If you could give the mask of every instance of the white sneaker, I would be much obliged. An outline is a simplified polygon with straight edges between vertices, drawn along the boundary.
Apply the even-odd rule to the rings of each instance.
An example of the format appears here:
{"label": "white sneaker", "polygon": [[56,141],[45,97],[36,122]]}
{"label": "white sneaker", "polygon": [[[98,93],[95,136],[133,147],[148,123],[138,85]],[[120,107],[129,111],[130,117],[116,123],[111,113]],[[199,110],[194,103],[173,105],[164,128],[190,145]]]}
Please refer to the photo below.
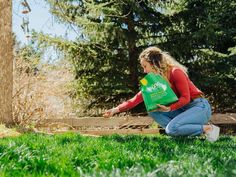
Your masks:
{"label": "white sneaker", "polygon": [[211,142],[213,142],[217,141],[219,137],[220,129],[219,127],[214,125],[210,125],[212,128],[213,129],[205,134],[206,135],[206,139]]}

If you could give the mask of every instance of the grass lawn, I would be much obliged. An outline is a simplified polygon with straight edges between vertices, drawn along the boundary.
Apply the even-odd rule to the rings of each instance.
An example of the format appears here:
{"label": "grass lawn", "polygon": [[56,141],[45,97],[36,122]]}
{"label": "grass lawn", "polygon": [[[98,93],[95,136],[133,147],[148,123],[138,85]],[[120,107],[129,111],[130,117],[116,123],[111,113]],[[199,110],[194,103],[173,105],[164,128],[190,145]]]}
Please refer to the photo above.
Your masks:
{"label": "grass lawn", "polygon": [[100,137],[87,137],[76,134],[69,133],[58,135],[28,134],[12,138],[4,138],[0,139],[0,176],[80,176],[112,176],[110,177],[119,176],[174,176],[187,176],[191,177],[202,176],[236,176],[236,136],[223,136],[215,143],[210,143],[200,137],[196,138],[172,138],[164,135],[148,136],[140,136],[136,135],[122,136],[117,135]]}

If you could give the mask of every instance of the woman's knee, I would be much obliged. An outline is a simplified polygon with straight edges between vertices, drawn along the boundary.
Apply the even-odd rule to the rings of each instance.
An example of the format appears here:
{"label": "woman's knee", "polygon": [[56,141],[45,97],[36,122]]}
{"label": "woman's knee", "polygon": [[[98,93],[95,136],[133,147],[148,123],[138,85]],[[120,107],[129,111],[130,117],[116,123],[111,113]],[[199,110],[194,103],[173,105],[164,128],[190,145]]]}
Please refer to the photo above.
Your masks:
{"label": "woman's knee", "polygon": [[166,115],[162,112],[152,112],[148,113],[150,117],[152,117],[156,123],[157,122],[162,128],[165,128],[170,121],[171,119]]}
{"label": "woman's knee", "polygon": [[168,124],[166,127],[165,131],[167,135],[174,136],[178,136],[179,134],[179,130],[178,125],[176,125]]}
{"label": "woman's knee", "polygon": [[158,112],[149,112],[148,115],[152,118],[153,118],[157,123],[160,118],[161,117],[162,117],[160,113]]}
{"label": "woman's knee", "polygon": [[160,112],[156,112],[158,111],[154,112],[148,112],[148,115],[153,118],[157,118],[160,114]]}

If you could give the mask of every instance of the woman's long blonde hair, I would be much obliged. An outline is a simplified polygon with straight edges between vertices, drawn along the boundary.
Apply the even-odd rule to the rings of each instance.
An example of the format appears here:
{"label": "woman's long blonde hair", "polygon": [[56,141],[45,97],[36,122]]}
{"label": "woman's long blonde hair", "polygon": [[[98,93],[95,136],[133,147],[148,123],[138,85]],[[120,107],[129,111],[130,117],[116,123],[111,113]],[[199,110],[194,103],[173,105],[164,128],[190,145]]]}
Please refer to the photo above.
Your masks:
{"label": "woman's long blonde hair", "polygon": [[139,60],[144,60],[152,64],[153,66],[160,74],[161,75],[167,79],[168,77],[168,75],[172,67],[175,67],[180,69],[186,73],[187,75],[187,68],[183,65],[178,62],[170,55],[166,52],[163,51],[159,48],[154,46],[146,48],[144,51],[143,50],[139,56]]}

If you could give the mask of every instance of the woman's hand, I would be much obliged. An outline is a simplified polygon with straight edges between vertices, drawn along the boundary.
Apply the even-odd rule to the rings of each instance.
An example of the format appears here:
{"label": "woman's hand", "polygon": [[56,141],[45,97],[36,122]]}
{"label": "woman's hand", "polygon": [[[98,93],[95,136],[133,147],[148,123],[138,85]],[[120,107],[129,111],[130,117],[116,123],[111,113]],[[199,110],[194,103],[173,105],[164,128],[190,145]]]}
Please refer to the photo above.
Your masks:
{"label": "woman's hand", "polygon": [[119,113],[119,109],[117,108],[111,108],[113,109],[106,110],[103,115],[103,117],[108,118],[113,116],[114,114]]}
{"label": "woman's hand", "polygon": [[170,107],[165,106],[163,105],[157,104],[158,108],[155,110],[162,112],[169,112],[171,110]]}

